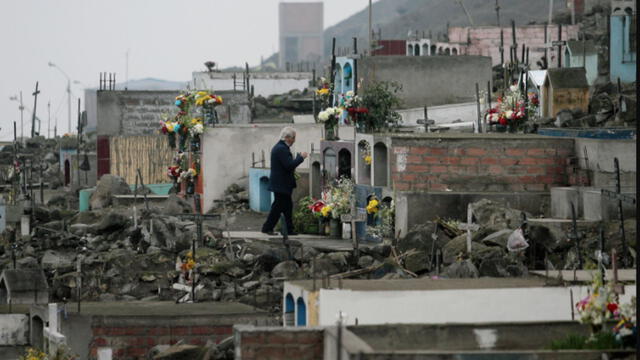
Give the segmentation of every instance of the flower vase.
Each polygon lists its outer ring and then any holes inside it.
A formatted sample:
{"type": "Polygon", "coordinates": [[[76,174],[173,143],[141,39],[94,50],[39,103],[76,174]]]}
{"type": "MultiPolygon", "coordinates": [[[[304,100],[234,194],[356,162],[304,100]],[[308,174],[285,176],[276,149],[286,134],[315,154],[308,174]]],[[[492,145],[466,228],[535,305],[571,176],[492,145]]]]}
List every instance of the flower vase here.
{"type": "Polygon", "coordinates": [[[210,106],[204,106],[203,111],[204,123],[209,126],[212,126],[217,123],[217,115],[215,110],[214,107],[210,106]]]}
{"type": "Polygon", "coordinates": [[[336,239],[340,239],[342,236],[342,231],[341,222],[337,219],[331,219],[330,222],[330,237],[336,239]]]}
{"type": "Polygon", "coordinates": [[[175,133],[171,132],[167,134],[169,146],[171,149],[175,149],[176,145],[176,142],[175,133]]]}
{"type": "Polygon", "coordinates": [[[171,189],[169,191],[170,194],[178,194],[180,191],[180,184],[177,180],[177,178],[174,178],[173,181],[173,185],[171,189]]]}
{"type": "Polygon", "coordinates": [[[200,152],[200,136],[198,135],[196,136],[194,136],[191,141],[191,151],[194,152],[200,152]]]}
{"type": "Polygon", "coordinates": [[[507,131],[507,127],[506,125],[496,124],[496,132],[501,133],[505,133],[507,131]]]}
{"type": "Polygon", "coordinates": [[[328,125],[326,122],[325,124],[325,140],[331,141],[334,140],[338,140],[337,136],[336,135],[336,125],[328,125]]]}
{"type": "Polygon", "coordinates": [[[195,192],[195,182],[192,180],[191,180],[187,182],[186,190],[185,191],[187,195],[193,195],[195,192]]]}
{"type": "Polygon", "coordinates": [[[330,234],[330,221],[323,221],[322,227],[323,231],[323,234],[321,235],[325,235],[325,236],[330,234]]]}
{"type": "Polygon", "coordinates": [[[601,331],[603,327],[602,324],[592,324],[590,325],[591,329],[591,333],[590,337],[593,338],[595,338],[597,334],[599,334],[601,331]]]}

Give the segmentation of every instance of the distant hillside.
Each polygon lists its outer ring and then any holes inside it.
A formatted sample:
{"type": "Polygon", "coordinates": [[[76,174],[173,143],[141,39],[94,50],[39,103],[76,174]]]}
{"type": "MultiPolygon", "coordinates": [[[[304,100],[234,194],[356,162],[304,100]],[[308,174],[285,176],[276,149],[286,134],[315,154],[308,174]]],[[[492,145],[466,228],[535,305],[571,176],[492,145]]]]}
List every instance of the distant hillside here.
{"type": "MultiPolygon", "coordinates": [[[[434,38],[439,33],[446,33],[447,22],[450,26],[470,26],[469,20],[458,1],[452,0],[381,0],[373,4],[373,28],[376,33],[381,30],[382,39],[406,39],[410,31],[428,34],[430,29],[434,38]]],[[[517,24],[542,23],[548,19],[549,5],[548,0],[499,0],[501,25],[508,25],[513,18],[517,24]]],[[[363,10],[335,25],[326,29],[324,34],[325,46],[325,53],[330,55],[332,38],[336,37],[336,47],[352,47],[352,37],[358,37],[359,44],[366,44],[368,24],[368,11],[366,6],[363,10]]],[[[465,0],[464,4],[476,26],[489,25],[496,25],[495,0],[465,0]]],[[[554,0],[554,14],[566,11],[566,0],[554,0]]]]}

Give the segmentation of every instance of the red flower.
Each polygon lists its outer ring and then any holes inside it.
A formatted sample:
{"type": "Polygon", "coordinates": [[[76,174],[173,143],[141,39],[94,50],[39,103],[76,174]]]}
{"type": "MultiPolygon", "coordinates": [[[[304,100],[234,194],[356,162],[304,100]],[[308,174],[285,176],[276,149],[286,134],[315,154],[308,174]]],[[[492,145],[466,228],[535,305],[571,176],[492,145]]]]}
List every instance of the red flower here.
{"type": "Polygon", "coordinates": [[[613,313],[618,309],[618,305],[615,303],[611,303],[607,304],[607,309],[612,313],[613,313]]]}
{"type": "Polygon", "coordinates": [[[506,126],[507,124],[507,119],[503,116],[502,116],[498,119],[498,123],[501,125],[506,126]]]}
{"type": "Polygon", "coordinates": [[[325,206],[325,204],[322,200],[318,200],[313,204],[309,206],[309,209],[314,213],[320,212],[325,206]]]}

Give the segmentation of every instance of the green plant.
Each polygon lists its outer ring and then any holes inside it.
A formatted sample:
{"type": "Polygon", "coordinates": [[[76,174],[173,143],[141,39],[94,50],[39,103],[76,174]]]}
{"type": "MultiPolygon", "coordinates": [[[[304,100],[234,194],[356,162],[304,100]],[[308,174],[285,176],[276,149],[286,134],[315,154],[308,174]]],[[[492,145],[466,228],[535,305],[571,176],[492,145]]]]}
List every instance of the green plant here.
{"type": "Polygon", "coordinates": [[[310,207],[315,201],[309,196],[301,198],[296,209],[294,210],[292,218],[295,231],[299,233],[314,234],[318,234],[318,227],[319,223],[318,218],[313,213],[310,207]]]}
{"type": "Polygon", "coordinates": [[[394,82],[377,82],[375,81],[367,85],[361,95],[362,105],[369,110],[366,114],[361,114],[364,120],[364,124],[367,130],[377,131],[398,126],[401,121],[401,117],[399,113],[394,110],[401,105],[401,101],[397,94],[402,91],[401,85],[394,82]]]}
{"type": "Polygon", "coordinates": [[[595,334],[591,339],[589,336],[574,334],[569,334],[566,338],[553,341],[550,346],[551,350],[570,350],[568,349],[577,350],[587,349],[594,350],[608,350],[621,348],[621,345],[615,340],[615,335],[610,332],[602,332],[595,334]]]}

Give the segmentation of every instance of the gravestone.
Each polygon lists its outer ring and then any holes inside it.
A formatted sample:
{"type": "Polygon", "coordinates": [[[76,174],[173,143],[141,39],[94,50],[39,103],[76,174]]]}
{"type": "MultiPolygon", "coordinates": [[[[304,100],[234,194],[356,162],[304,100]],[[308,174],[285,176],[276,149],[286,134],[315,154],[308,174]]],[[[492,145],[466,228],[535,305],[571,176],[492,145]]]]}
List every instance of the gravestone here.
{"type": "Polygon", "coordinates": [[[5,269],[0,276],[0,304],[28,304],[47,303],[49,298],[49,291],[46,279],[43,270],[37,270],[5,269]]]}

